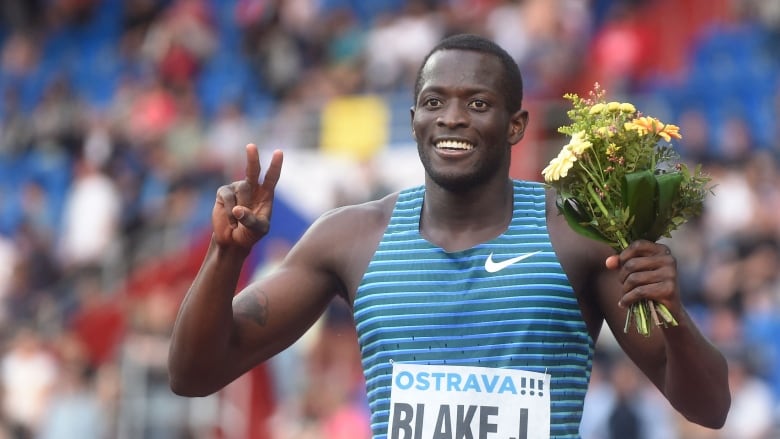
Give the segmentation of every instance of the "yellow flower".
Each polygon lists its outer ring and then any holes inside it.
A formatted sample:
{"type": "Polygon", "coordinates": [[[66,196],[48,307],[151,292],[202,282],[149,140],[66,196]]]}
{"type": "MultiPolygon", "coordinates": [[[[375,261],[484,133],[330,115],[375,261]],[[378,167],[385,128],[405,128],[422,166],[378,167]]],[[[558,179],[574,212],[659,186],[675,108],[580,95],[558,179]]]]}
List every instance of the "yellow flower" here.
{"type": "Polygon", "coordinates": [[[620,111],[627,113],[632,114],[636,112],[636,109],[634,105],[630,103],[621,103],[619,106],[620,111]]]}
{"type": "Polygon", "coordinates": [[[606,154],[611,157],[616,155],[617,153],[621,148],[614,143],[610,143],[606,149],[606,154]]]}
{"type": "Polygon", "coordinates": [[[557,157],[555,158],[543,169],[542,174],[546,182],[549,183],[560,179],[567,176],[569,171],[573,166],[577,159],[577,158],[568,148],[563,148],[557,157]]]}
{"type": "Polygon", "coordinates": [[[614,112],[620,110],[620,103],[616,102],[609,102],[607,105],[607,110],[611,112],[614,112]]]}
{"type": "Polygon", "coordinates": [[[598,103],[594,105],[593,105],[589,111],[589,114],[592,115],[598,114],[602,112],[606,106],[602,103],[598,103]]]}
{"type": "Polygon", "coordinates": [[[564,148],[570,151],[578,157],[590,148],[592,147],[592,143],[585,139],[585,134],[582,130],[573,134],[570,141],[564,148]]]}

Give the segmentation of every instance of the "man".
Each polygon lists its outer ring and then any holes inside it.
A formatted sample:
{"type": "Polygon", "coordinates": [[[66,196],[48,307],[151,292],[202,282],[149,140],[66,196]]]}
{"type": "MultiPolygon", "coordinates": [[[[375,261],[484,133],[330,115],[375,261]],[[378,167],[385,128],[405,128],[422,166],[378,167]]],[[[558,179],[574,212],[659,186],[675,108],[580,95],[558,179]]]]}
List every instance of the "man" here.
{"type": "Polygon", "coordinates": [[[425,184],[366,204],[336,209],[322,216],[307,231],[274,273],[250,285],[233,298],[241,267],[254,244],[268,233],[274,190],[281,171],[282,153],[275,151],[262,184],[257,147],[248,144],[246,179],[219,188],[212,216],[214,234],[203,265],[181,307],[173,333],[170,355],[171,386],[176,393],[193,396],[210,394],[292,344],[317,318],[337,294],[353,307],[366,379],[374,438],[469,437],[577,437],[595,341],[605,320],[627,354],[680,412],[694,422],[716,429],[723,424],[730,402],[724,358],[699,332],[681,305],[675,260],[666,246],[639,240],[620,254],[574,233],[556,212],[553,193],[536,183],[509,179],[510,147],[522,139],[529,117],[522,107],[522,80],[516,64],[500,47],[476,36],[461,35],[443,40],[423,62],[415,88],[412,126],[425,172],[425,184]],[[664,303],[676,317],[680,326],[654,330],[649,338],[623,332],[626,306],[644,297],[664,303]]]}

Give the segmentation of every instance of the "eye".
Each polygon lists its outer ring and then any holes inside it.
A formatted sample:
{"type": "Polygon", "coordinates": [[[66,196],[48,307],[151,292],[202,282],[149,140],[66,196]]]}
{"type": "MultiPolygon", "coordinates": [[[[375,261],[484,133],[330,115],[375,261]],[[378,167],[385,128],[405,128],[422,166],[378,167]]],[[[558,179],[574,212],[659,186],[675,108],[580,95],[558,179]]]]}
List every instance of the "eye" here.
{"type": "Polygon", "coordinates": [[[427,98],[423,103],[424,106],[428,108],[437,108],[441,107],[442,103],[442,101],[437,98],[431,97],[432,98],[427,98]]]}
{"type": "Polygon", "coordinates": [[[469,105],[470,108],[481,111],[487,110],[489,108],[489,104],[485,101],[478,99],[477,99],[470,102],[469,105]]]}

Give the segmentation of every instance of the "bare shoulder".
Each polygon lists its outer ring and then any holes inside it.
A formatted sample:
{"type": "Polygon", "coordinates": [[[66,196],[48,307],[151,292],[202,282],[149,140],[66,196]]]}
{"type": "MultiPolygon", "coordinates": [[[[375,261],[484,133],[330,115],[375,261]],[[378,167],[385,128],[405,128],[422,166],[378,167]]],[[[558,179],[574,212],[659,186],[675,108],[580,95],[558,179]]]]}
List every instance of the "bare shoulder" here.
{"type": "Polygon", "coordinates": [[[334,249],[363,245],[375,235],[378,239],[388,223],[398,195],[397,191],[380,199],[360,204],[350,205],[336,208],[321,215],[312,225],[302,239],[321,245],[325,245],[334,249]]]}
{"type": "Polygon", "coordinates": [[[346,226],[348,229],[357,225],[369,228],[374,227],[379,227],[384,228],[388,222],[398,196],[398,191],[379,199],[359,204],[343,206],[331,210],[325,213],[315,222],[314,226],[319,227],[326,227],[339,229],[346,226]]]}
{"type": "Polygon", "coordinates": [[[358,285],[390,219],[398,195],[397,191],[380,199],[364,203],[336,208],[325,213],[316,220],[294,248],[290,256],[291,262],[306,261],[307,265],[317,265],[337,278],[343,291],[339,292],[351,303],[358,285]]]}

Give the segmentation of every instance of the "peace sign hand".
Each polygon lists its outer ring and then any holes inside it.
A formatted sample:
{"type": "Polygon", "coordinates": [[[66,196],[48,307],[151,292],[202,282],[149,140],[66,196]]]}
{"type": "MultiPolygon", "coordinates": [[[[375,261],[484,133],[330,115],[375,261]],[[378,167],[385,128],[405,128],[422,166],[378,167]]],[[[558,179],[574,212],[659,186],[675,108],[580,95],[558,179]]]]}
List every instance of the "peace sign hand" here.
{"type": "Polygon", "coordinates": [[[218,188],[216,199],[212,213],[212,223],[216,244],[225,247],[235,246],[249,251],[255,243],[268,233],[269,229],[275,188],[279,178],[284,154],[279,150],[274,151],[267,171],[262,183],[258,183],[261,169],[257,146],[249,143],[246,147],[246,178],[218,188]]]}

